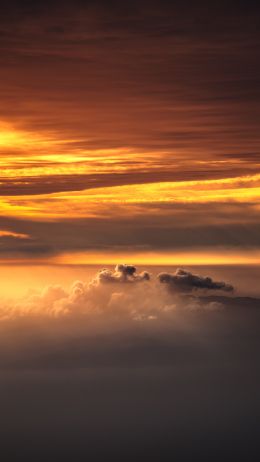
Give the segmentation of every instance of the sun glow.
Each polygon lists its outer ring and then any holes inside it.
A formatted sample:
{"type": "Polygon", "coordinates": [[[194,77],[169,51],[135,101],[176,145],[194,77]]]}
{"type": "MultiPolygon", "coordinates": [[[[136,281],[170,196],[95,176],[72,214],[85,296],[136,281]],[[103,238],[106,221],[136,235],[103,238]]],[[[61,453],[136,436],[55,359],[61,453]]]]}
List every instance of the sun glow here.
{"type": "Polygon", "coordinates": [[[0,124],[0,148],[4,148],[8,149],[12,148],[22,150],[28,148],[32,148],[37,150],[37,148],[46,148],[57,144],[57,140],[53,134],[45,135],[41,133],[36,133],[33,131],[28,131],[23,129],[19,129],[8,123],[1,121],[0,124]]]}
{"type": "Polygon", "coordinates": [[[137,265],[152,265],[156,266],[165,265],[173,266],[194,265],[235,265],[260,264],[260,251],[255,249],[249,250],[244,250],[237,252],[229,248],[211,249],[207,248],[205,249],[196,249],[189,251],[181,249],[162,251],[138,251],[134,250],[128,251],[123,251],[115,250],[112,252],[107,251],[99,252],[75,252],[67,253],[51,258],[52,264],[65,265],[84,265],[88,264],[99,265],[115,265],[119,262],[132,262],[137,265]]]}

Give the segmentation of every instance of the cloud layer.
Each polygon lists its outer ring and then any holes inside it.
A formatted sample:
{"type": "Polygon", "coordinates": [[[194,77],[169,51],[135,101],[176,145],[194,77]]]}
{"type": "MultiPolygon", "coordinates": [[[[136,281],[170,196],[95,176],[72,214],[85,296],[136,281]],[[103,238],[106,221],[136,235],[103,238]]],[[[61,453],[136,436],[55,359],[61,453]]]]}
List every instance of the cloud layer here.
{"type": "Polygon", "coordinates": [[[40,292],[34,291],[29,292],[25,297],[17,301],[2,301],[0,312],[1,321],[20,318],[51,317],[55,318],[66,317],[109,318],[139,320],[154,320],[167,317],[179,310],[222,309],[222,303],[211,301],[209,303],[201,302],[199,295],[204,295],[211,291],[220,291],[231,292],[234,288],[229,284],[214,281],[209,277],[204,277],[196,275],[181,269],[176,270],[175,274],[161,273],[153,279],[147,271],[139,273],[134,265],[118,264],[113,271],[106,269],[100,270],[94,278],[88,283],[76,280],[68,291],[58,285],[48,286],[40,292]]]}
{"type": "Polygon", "coordinates": [[[234,290],[233,286],[224,282],[213,281],[211,277],[205,277],[197,275],[182,269],[177,269],[174,274],[164,273],[160,273],[158,276],[160,283],[165,284],[174,292],[178,291],[183,292],[190,292],[194,290],[202,289],[207,290],[221,290],[227,292],[231,292],[234,290]]]}

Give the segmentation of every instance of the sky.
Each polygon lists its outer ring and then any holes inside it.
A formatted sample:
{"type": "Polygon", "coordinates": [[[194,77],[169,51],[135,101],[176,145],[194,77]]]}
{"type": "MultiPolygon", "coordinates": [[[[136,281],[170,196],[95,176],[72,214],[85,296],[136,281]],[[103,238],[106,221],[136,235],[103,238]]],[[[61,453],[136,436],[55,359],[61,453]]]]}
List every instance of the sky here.
{"type": "Polygon", "coordinates": [[[1,449],[5,461],[28,460],[68,460],[179,461],[204,460],[230,462],[259,460],[260,374],[259,363],[260,279],[260,69],[259,2],[238,0],[226,2],[146,0],[107,1],[10,0],[1,2],[0,17],[0,419],[1,449]]]}
{"type": "Polygon", "coordinates": [[[260,259],[260,241],[259,200],[260,196],[259,117],[259,7],[257,2],[228,2],[211,5],[206,2],[89,2],[14,2],[3,3],[0,22],[0,167],[0,263],[76,264],[105,262],[113,264],[124,258],[137,263],[159,264],[164,263],[258,263],[260,259]]]}

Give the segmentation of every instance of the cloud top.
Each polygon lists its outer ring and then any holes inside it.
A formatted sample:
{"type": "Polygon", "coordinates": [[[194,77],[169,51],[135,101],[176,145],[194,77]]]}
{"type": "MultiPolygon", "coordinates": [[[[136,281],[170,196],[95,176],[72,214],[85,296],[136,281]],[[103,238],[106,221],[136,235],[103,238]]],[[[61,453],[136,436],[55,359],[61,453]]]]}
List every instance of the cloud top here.
{"type": "Polygon", "coordinates": [[[110,318],[139,320],[153,320],[171,316],[173,312],[187,310],[192,311],[202,309],[222,309],[221,303],[214,304],[203,301],[199,289],[203,290],[204,295],[213,290],[220,290],[231,293],[233,286],[224,282],[217,282],[208,277],[200,276],[179,268],[175,273],[161,273],[153,279],[147,271],[138,273],[137,269],[134,265],[118,264],[113,271],[106,269],[100,270],[94,278],[88,283],[81,281],[75,281],[69,290],[65,290],[63,287],[55,285],[47,287],[41,291],[31,291],[23,298],[17,301],[0,302],[0,321],[21,318],[49,317],[58,318],[62,317],[87,318],[96,317],[110,318]]]}
{"type": "Polygon", "coordinates": [[[158,275],[159,282],[167,285],[171,291],[176,292],[189,292],[195,290],[201,289],[206,290],[221,290],[227,292],[231,292],[235,289],[233,286],[222,281],[215,281],[210,277],[206,276],[206,277],[194,274],[188,271],[178,268],[174,274],[163,272],[158,275]]]}
{"type": "Polygon", "coordinates": [[[150,275],[147,271],[141,272],[139,275],[137,272],[137,268],[132,265],[122,264],[118,264],[115,268],[115,272],[107,269],[103,269],[98,273],[96,277],[93,281],[94,284],[117,283],[133,283],[145,281],[150,281],[150,275]]]}

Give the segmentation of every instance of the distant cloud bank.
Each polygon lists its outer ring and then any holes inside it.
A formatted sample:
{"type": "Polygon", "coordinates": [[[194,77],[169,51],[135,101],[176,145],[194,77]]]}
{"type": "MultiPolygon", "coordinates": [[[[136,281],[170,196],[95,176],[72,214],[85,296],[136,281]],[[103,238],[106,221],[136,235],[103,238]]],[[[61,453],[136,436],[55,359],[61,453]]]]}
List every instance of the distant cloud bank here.
{"type": "Polygon", "coordinates": [[[63,287],[55,285],[44,288],[41,292],[31,291],[24,297],[17,301],[2,301],[0,309],[0,320],[5,321],[20,318],[50,317],[54,318],[67,317],[92,317],[99,318],[103,316],[110,318],[138,320],[155,320],[160,318],[167,317],[180,310],[210,310],[223,309],[223,303],[212,300],[208,303],[201,303],[201,299],[211,292],[217,291],[232,292],[234,287],[223,281],[215,281],[211,278],[194,274],[183,269],[177,269],[174,274],[163,272],[152,278],[150,273],[146,271],[139,273],[134,265],[118,264],[113,271],[102,268],[88,284],[82,281],[75,281],[67,292],[63,287]]]}

